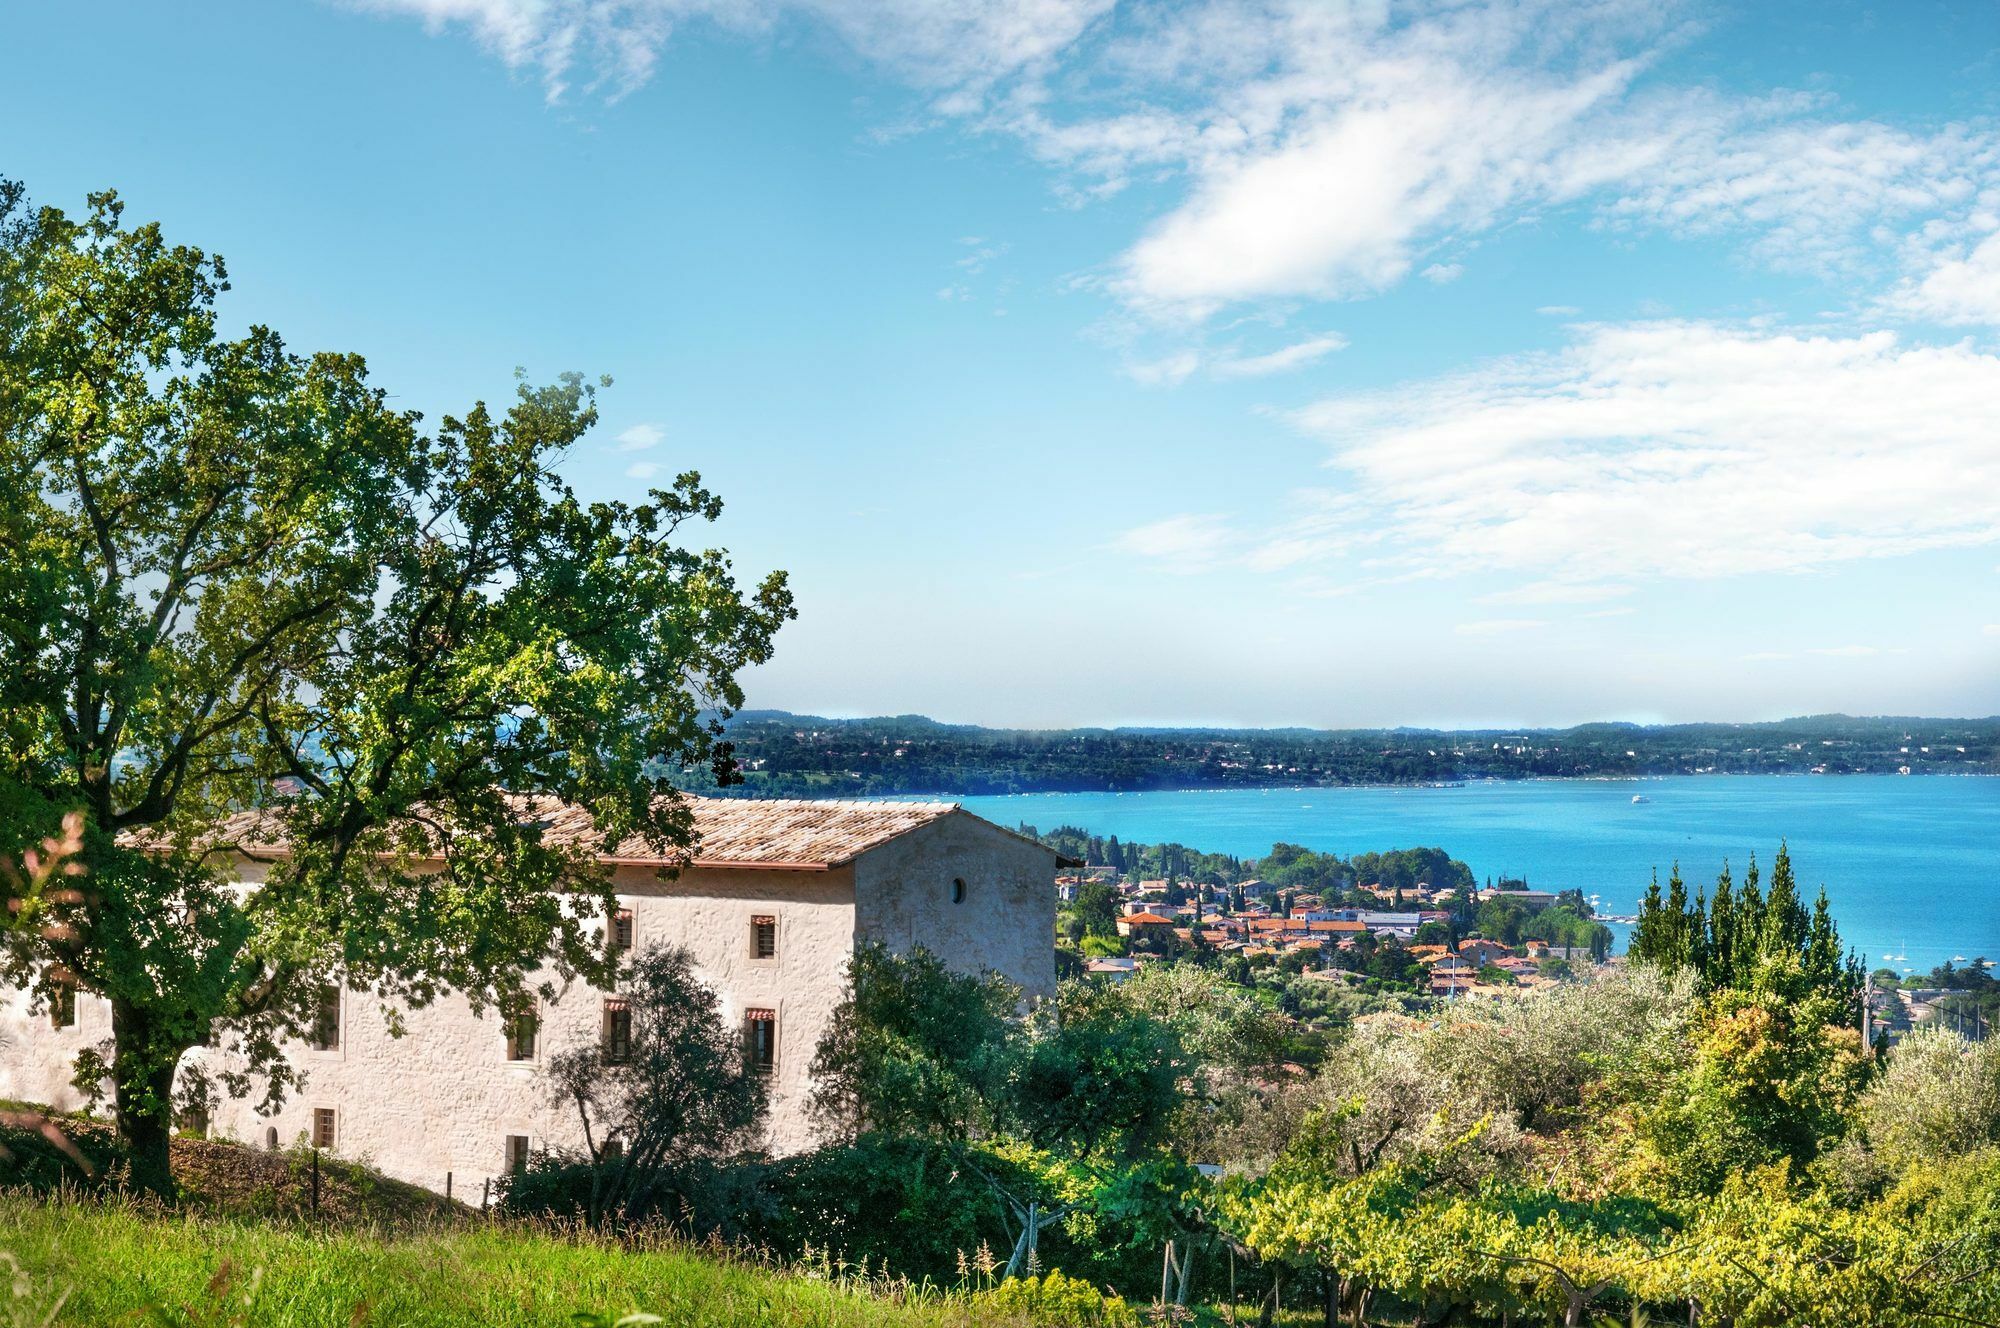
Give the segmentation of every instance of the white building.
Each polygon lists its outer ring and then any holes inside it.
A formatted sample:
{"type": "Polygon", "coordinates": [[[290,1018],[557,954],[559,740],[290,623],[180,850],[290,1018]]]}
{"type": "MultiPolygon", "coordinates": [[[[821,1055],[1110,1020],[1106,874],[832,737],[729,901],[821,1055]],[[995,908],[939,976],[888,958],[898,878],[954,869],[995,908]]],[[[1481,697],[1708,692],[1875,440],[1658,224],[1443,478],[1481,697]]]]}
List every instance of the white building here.
{"type": "MultiPolygon", "coordinates": [[[[802,1150],[816,1141],[807,1108],[810,1061],[845,988],[845,964],[858,945],[880,941],[896,952],[922,945],[962,972],[996,971],[1035,996],[1053,991],[1054,851],[947,803],[691,800],[697,840],[691,859],[667,879],[660,856],[625,844],[605,854],[618,895],[617,940],[637,947],[683,945],[772,1077],[768,1145],[778,1152],[802,1150]]],[[[551,1106],[539,1069],[551,1052],[584,1040],[617,1037],[618,1002],[578,983],[514,1030],[495,1010],[476,1016],[459,996],[407,1015],[403,1036],[392,1036],[382,1008],[369,996],[342,990],[330,1004],[327,1046],[295,1046],[289,1054],[307,1080],[273,1117],[259,1117],[247,1101],[226,1100],[210,1124],[212,1134],[277,1147],[305,1138],[400,1178],[465,1197],[528,1151],[579,1139],[574,1113],[551,1106]]],[[[68,1027],[50,1013],[31,1014],[27,995],[0,988],[0,1097],[72,1109],[82,1104],[70,1081],[76,1053],[110,1036],[109,1006],[87,992],[77,997],[68,1027]]],[[[548,816],[550,836],[588,825],[576,811],[548,816]]],[[[260,880],[264,867],[238,855],[235,868],[247,884],[260,880]]],[[[222,1049],[195,1049],[189,1060],[229,1055],[222,1049]]]]}

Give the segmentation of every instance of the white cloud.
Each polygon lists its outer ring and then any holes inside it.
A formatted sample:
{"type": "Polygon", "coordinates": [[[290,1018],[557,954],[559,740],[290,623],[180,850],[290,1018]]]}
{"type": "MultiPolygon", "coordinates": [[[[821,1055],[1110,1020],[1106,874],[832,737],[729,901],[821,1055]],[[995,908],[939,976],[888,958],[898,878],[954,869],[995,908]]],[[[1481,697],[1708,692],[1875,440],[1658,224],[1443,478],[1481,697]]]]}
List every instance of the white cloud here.
{"type": "Polygon", "coordinates": [[[1433,263],[1418,274],[1431,283],[1440,285],[1449,284],[1463,274],[1465,268],[1460,263],[1440,264],[1433,263]]]}
{"type": "Polygon", "coordinates": [[[1116,549],[1160,562],[1173,570],[1186,572],[1202,570],[1221,563],[1234,541],[1226,522],[1217,515],[1185,514],[1166,518],[1128,530],[1112,543],[1116,549]]]}
{"type": "Polygon", "coordinates": [[[1994,231],[1962,254],[1949,250],[1931,257],[1927,271],[1905,281],[1886,301],[1890,307],[1905,314],[1949,324],[2000,324],[2000,231],[1994,231]]]}
{"type": "Polygon", "coordinates": [[[1839,658],[1870,658],[1885,655],[1901,654],[1908,653],[1904,648],[1886,648],[1862,644],[1850,644],[1842,646],[1811,648],[1804,652],[1808,655],[1839,658]]]}
{"type": "Polygon", "coordinates": [[[1261,377],[1294,369],[1315,361],[1348,345],[1347,339],[1337,334],[1328,334],[1301,341],[1266,354],[1251,356],[1225,356],[1214,362],[1211,371],[1219,378],[1261,377]]]}
{"type": "MultiPolygon", "coordinates": [[[[646,81],[667,41],[688,23],[780,37],[796,24],[821,28],[974,132],[1013,135],[1053,170],[1056,193],[1078,205],[1119,193],[1136,180],[1165,188],[1174,200],[1107,267],[1102,282],[1135,309],[1176,319],[1199,318],[1236,301],[1370,296],[1416,272],[1436,282],[1458,276],[1458,263],[1421,262],[1438,248],[1553,207],[1587,207],[1606,228],[1739,237],[1758,260],[1794,269],[1910,272],[1897,303],[1905,312],[1957,322],[1990,322],[2000,302],[2000,252],[1978,242],[1979,200],[2000,188],[2000,135],[1983,123],[1914,131],[1841,116],[1828,98],[1779,90],[1745,96],[1673,85],[1664,58],[1693,37],[1702,15],[1696,0],[1365,0],[1203,0],[1115,8],[1112,0],[336,0],[364,10],[418,17],[432,30],[464,31],[514,69],[538,71],[554,100],[574,82],[613,98],[646,81]]],[[[966,235],[966,271],[991,260],[987,239],[966,235]]]]}
{"type": "Polygon", "coordinates": [[[1199,370],[1202,364],[1202,357],[1199,352],[1191,349],[1178,351],[1156,360],[1128,364],[1125,371],[1129,377],[1142,384],[1150,386],[1174,386],[1183,382],[1199,370]]]}
{"type": "Polygon", "coordinates": [[[1537,308],[1535,312],[1541,315],[1553,317],[1573,317],[1583,312],[1579,307],[1570,305],[1545,305],[1537,308]]]}
{"type": "Polygon", "coordinates": [[[662,50],[681,25],[699,21],[746,33],[766,32],[793,16],[828,27],[850,47],[936,97],[945,112],[969,112],[992,85],[1061,51],[1109,8],[1112,0],[1015,0],[1006,4],[977,0],[343,0],[352,8],[417,17],[432,32],[460,28],[512,68],[539,71],[550,101],[562,100],[580,75],[586,90],[615,99],[649,80],[662,50]]]}
{"type": "Polygon", "coordinates": [[[664,440],[665,432],[658,424],[642,423],[633,426],[616,435],[617,451],[632,452],[648,450],[657,446],[664,440]]]}
{"type": "Polygon", "coordinates": [[[1983,635],[2000,637],[2000,623],[1986,624],[1982,629],[1983,635]]]}
{"type": "Polygon", "coordinates": [[[648,462],[636,462],[627,467],[625,473],[627,477],[640,480],[650,479],[656,475],[662,470],[662,466],[656,463],[648,462]]]}
{"type": "Polygon", "coordinates": [[[1793,657],[1789,652],[1775,651],[1759,651],[1745,654],[1739,657],[1744,661],[1751,662],[1775,662],[1788,660],[1793,657]]]}
{"type": "Polygon", "coordinates": [[[1262,377],[1294,370],[1317,361],[1349,344],[1344,336],[1330,333],[1312,337],[1263,354],[1245,355],[1234,351],[1213,353],[1187,348],[1154,360],[1128,363],[1125,370],[1134,380],[1150,386],[1175,386],[1204,370],[1212,378],[1226,380],[1262,377]]]}
{"type": "Polygon", "coordinates": [[[2000,542],[2000,360],[1966,345],[1905,346],[1890,332],[1836,337],[1708,323],[1683,322],[1583,327],[1566,351],[1496,362],[1471,373],[1320,401],[1292,417],[1301,429],[1328,439],[1334,482],[1303,492],[1304,515],[1234,541],[1241,565],[1271,569],[1352,563],[1377,578],[1512,573],[1525,580],[1514,602],[1562,602],[1552,588],[1808,570],[1856,560],[2000,542]]]}

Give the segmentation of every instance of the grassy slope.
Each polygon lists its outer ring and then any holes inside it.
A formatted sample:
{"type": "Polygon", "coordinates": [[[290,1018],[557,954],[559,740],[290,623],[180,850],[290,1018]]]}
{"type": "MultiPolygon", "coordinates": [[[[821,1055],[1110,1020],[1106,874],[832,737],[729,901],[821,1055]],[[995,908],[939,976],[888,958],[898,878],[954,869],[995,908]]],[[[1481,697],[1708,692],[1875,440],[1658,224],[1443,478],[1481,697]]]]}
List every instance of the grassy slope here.
{"type": "Polygon", "coordinates": [[[147,1323],[344,1328],[365,1324],[437,1328],[567,1325],[579,1314],[618,1316],[644,1310],[686,1328],[958,1328],[995,1321],[961,1299],[930,1298],[903,1304],[804,1277],[780,1275],[728,1258],[671,1246],[635,1252],[597,1243],[471,1221],[422,1231],[326,1230],[303,1224],[157,1212],[117,1200],[79,1202],[0,1195],[0,1250],[14,1255],[29,1278],[28,1297],[10,1305],[6,1280],[0,1277],[0,1324],[42,1324],[59,1297],[65,1297],[56,1325],[147,1323]]]}

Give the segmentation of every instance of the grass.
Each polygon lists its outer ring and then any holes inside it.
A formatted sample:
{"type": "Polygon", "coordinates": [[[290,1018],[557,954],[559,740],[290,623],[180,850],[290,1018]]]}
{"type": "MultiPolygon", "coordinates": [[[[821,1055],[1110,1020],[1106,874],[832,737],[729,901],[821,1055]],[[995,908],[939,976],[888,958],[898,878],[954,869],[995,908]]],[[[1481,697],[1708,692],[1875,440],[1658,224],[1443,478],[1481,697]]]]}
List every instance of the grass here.
{"type": "MultiPolygon", "coordinates": [[[[186,1207],[200,1213],[286,1219],[313,1216],[311,1153],[303,1146],[275,1152],[225,1141],[177,1136],[171,1143],[171,1164],[186,1207]]],[[[30,1104],[0,1102],[0,1188],[48,1192],[62,1188],[94,1191],[119,1189],[127,1164],[108,1124],[79,1115],[51,1113],[30,1104]]],[[[432,1224],[466,1214],[469,1210],[428,1190],[384,1177],[368,1168],[321,1155],[318,1217],[335,1224],[432,1224]]]]}
{"type": "Polygon", "coordinates": [[[962,1328],[1019,1322],[961,1296],[902,1287],[900,1294],[793,1272],[779,1273],[729,1253],[660,1242],[634,1249],[570,1233],[464,1220],[430,1229],[325,1228],[304,1224],[167,1211],[117,1198],[17,1195],[0,1195],[0,1248],[18,1264],[10,1302],[6,1260],[0,1258],[0,1325],[241,1325],[245,1328],[357,1328],[369,1324],[417,1328],[522,1328],[581,1323],[611,1325],[635,1313],[655,1315],[678,1328],[962,1328]]]}

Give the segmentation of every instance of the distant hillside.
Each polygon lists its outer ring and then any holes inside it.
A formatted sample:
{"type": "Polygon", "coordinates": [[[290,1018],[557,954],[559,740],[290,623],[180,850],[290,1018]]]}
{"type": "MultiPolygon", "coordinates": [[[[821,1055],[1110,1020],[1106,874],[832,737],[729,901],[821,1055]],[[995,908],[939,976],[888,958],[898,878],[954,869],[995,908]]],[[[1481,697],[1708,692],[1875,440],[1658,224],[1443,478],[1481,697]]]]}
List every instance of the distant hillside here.
{"type": "Polygon", "coordinates": [[[1707,723],[1651,726],[1601,722],[1567,729],[1373,730],[1116,728],[1037,731],[946,724],[919,715],[841,720],[764,710],[740,713],[727,726],[746,780],[728,792],[749,796],[975,795],[1051,791],[1127,791],[1166,788],[1439,783],[1482,779],[1627,777],[1721,773],[1823,773],[2000,774],[2000,717],[1957,719],[1823,715],[1752,724],[1707,723]]]}

